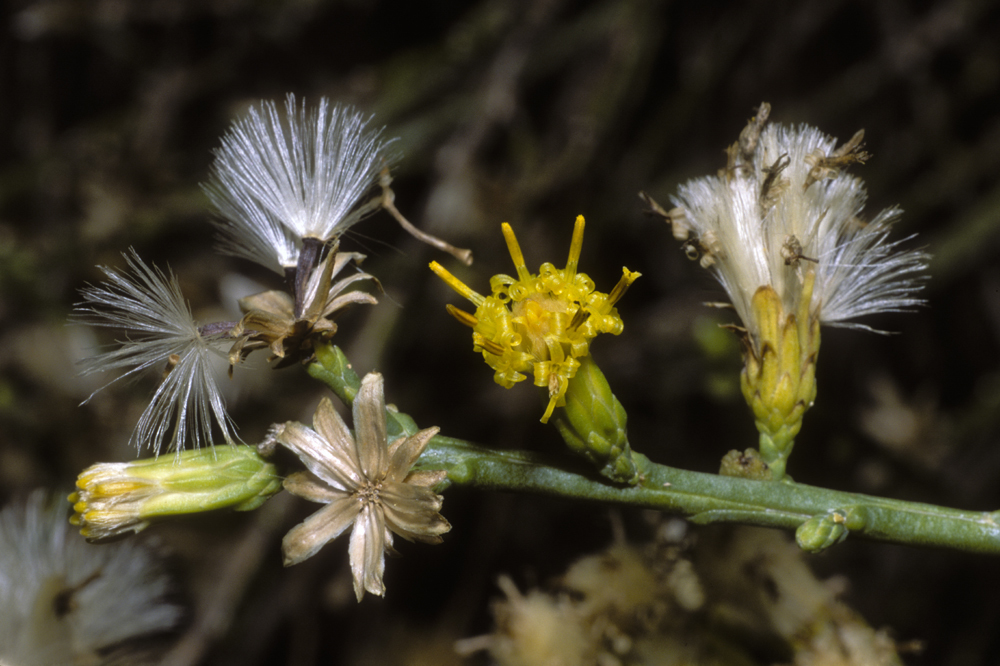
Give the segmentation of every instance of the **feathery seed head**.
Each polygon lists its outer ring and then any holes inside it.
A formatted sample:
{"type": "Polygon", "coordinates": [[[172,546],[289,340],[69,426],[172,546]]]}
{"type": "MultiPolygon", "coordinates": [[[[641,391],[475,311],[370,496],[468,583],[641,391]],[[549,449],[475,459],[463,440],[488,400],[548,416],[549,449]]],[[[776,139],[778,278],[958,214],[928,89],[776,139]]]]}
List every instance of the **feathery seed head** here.
{"type": "Polygon", "coordinates": [[[369,128],[370,119],[348,106],[333,105],[323,97],[316,106],[299,105],[292,94],[287,95],[284,116],[275,103],[266,101],[250,108],[246,117],[235,122],[222,140],[222,146],[216,150],[211,178],[204,188],[221,217],[218,226],[225,251],[257,262],[280,273],[296,267],[303,238],[316,238],[323,242],[335,239],[368,212],[368,207],[356,208],[361,198],[378,180],[379,172],[396,158],[388,150],[392,141],[382,138],[382,130],[369,128]]]}
{"type": "Polygon", "coordinates": [[[810,316],[830,325],[869,328],[852,320],[875,312],[900,311],[923,302],[913,294],[921,288],[929,256],[921,250],[899,250],[900,241],[889,241],[890,226],[899,217],[900,209],[888,208],[866,223],[861,217],[866,198],[863,180],[845,173],[846,166],[869,159],[862,149],[863,131],[838,148],[836,140],[809,126],[790,127],[766,124],[770,108],[766,103],[728,151],[728,165],[719,175],[695,179],[681,186],[669,217],[679,236],[694,235],[685,248],[700,257],[702,265],[713,270],[727,292],[757,347],[759,327],[753,316],[752,300],[759,287],[770,286],[778,295],[786,313],[798,312],[807,273],[816,275],[807,307],[810,316]]]}
{"type": "Polygon", "coordinates": [[[809,126],[789,127],[767,124],[770,108],[765,102],[728,151],[728,164],[718,175],[695,179],[681,186],[673,202],[676,207],[668,213],[644,196],[655,212],[669,221],[689,256],[713,271],[726,290],[745,328],[736,327],[744,346],[745,365],[741,378],[742,391],[755,416],[761,436],[761,453],[775,478],[781,478],[803,415],[815,398],[815,365],[819,348],[821,323],[874,330],[852,320],[872,313],[903,310],[923,302],[913,295],[921,289],[929,255],[920,250],[899,250],[900,241],[889,241],[890,228],[901,212],[890,207],[866,223],[862,218],[866,194],[862,180],[846,173],[846,167],[869,159],[862,149],[863,131],[838,148],[836,140],[809,126]]]}
{"type": "Polygon", "coordinates": [[[48,666],[54,664],[158,664],[157,655],[145,650],[139,652],[135,639],[171,631],[181,618],[183,609],[165,600],[171,584],[152,551],[136,543],[115,543],[97,547],[71,535],[63,502],[54,502],[44,491],[36,491],[23,503],[13,503],[0,512],[0,663],[28,666],[48,666]]]}
{"type": "Polygon", "coordinates": [[[226,442],[235,442],[234,426],[226,411],[225,402],[217,386],[211,354],[220,354],[225,342],[222,335],[203,333],[193,318],[175,277],[147,265],[132,250],[124,255],[131,272],[122,273],[107,267],[102,268],[109,281],[82,290],[83,299],[72,316],[73,321],[101,327],[121,329],[128,333],[116,349],[97,354],[83,361],[83,374],[109,370],[127,370],[117,379],[130,378],[143,371],[151,368],[162,373],[162,379],[136,426],[131,439],[140,449],[146,445],[158,453],[165,441],[172,450],[181,451],[187,442],[196,448],[212,442],[212,422],[217,423],[226,442]]]}

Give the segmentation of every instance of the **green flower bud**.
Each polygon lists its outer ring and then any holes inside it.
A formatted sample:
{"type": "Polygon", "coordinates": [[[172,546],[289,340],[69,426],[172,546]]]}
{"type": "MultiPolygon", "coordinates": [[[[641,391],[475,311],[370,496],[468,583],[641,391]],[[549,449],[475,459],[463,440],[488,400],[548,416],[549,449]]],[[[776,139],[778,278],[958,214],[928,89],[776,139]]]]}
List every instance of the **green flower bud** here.
{"type": "Polygon", "coordinates": [[[632,456],[626,432],[627,414],[612,392],[607,380],[590,355],[583,357],[576,373],[569,381],[562,410],[556,412],[554,423],[568,446],[598,467],[602,475],[616,482],[635,485],[641,481],[641,475],[632,456]]]}
{"type": "Polygon", "coordinates": [[[863,528],[865,524],[865,511],[863,507],[852,506],[833,510],[821,515],[814,516],[802,523],[796,531],[796,541],[801,548],[808,552],[818,553],[845,540],[851,530],[858,530],[863,528]]]}
{"type": "Polygon", "coordinates": [[[147,527],[152,519],[173,515],[196,513],[229,507],[239,511],[254,510],[282,487],[281,480],[272,464],[261,458],[254,447],[242,445],[216,447],[182,452],[174,457],[150,458],[127,463],[98,463],[84,470],[77,479],[77,491],[68,496],[75,512],[69,522],[81,527],[81,534],[88,539],[101,539],[129,532],[138,532],[147,527]]]}

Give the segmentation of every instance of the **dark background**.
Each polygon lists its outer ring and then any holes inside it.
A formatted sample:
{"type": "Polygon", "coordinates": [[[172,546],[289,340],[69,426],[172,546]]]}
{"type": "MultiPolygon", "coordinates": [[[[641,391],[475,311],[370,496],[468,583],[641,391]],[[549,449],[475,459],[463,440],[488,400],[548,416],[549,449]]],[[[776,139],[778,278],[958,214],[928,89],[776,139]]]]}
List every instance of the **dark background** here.
{"type": "MultiPolygon", "coordinates": [[[[789,470],[800,482],[974,509],[1000,509],[1000,39],[1000,5],[979,1],[658,2],[653,0],[421,2],[290,0],[54,0],[4,3],[0,51],[0,502],[41,486],[67,489],[87,464],[135,458],[127,438],[153,387],[150,382],[109,389],[80,409],[101,378],[78,378],[74,362],[106,337],[65,324],[80,287],[102,278],[95,264],[123,267],[120,252],[132,245],[144,259],[176,271],[199,319],[225,319],[243,275],[275,287],[274,275],[213,251],[207,202],[199,188],[227,123],[255,100],[328,96],[374,112],[405,156],[395,173],[396,204],[417,225],[476,252],[471,270],[409,238],[383,213],[354,228],[342,246],[370,255],[365,266],[387,290],[377,308],[346,313],[339,340],[360,373],[376,368],[385,374],[388,398],[426,427],[493,446],[542,450],[561,445],[552,429],[537,423],[543,404],[532,387],[499,388],[444,305],[461,301],[425,268],[435,258],[481,292],[493,273],[513,271],[498,225],[513,224],[532,270],[545,260],[563,266],[575,215],[588,217],[581,267],[607,292],[626,266],[644,273],[619,306],[626,332],[591,348],[628,412],[632,445],[658,462],[712,472],[725,451],[754,445],[756,432],[738,389],[739,354],[734,338],[715,326],[727,317],[700,304],[722,296],[709,274],[687,260],[663,223],[645,215],[636,192],[646,190],[663,203],[683,180],[714,172],[756,106],[767,100],[775,122],[808,123],[844,140],[863,127],[872,160],[853,171],[868,181],[870,215],[894,203],[906,210],[896,232],[933,253],[926,309],[867,321],[896,335],[824,329],[817,404],[806,418],[789,470]]],[[[276,499],[260,512],[202,517],[149,530],[176,564],[181,592],[192,606],[177,664],[362,663],[374,654],[408,663],[444,663],[451,640],[488,631],[496,575],[509,571],[523,588],[557,574],[573,559],[611,542],[608,509],[553,499],[449,491],[443,511],[455,528],[439,548],[402,544],[403,559],[387,562],[387,599],[354,604],[343,543],[333,543],[314,559],[289,571],[280,568],[279,537],[315,507],[276,499]]],[[[844,599],[876,626],[891,626],[897,639],[926,641],[924,654],[905,658],[913,664],[987,664],[1000,660],[1000,559],[850,541],[811,561],[820,575],[842,574],[850,582],[844,599]]],[[[248,375],[229,399],[243,439],[254,443],[271,421],[308,420],[321,390],[298,369],[248,375]]],[[[645,539],[643,516],[621,511],[629,537],[645,539]]]]}

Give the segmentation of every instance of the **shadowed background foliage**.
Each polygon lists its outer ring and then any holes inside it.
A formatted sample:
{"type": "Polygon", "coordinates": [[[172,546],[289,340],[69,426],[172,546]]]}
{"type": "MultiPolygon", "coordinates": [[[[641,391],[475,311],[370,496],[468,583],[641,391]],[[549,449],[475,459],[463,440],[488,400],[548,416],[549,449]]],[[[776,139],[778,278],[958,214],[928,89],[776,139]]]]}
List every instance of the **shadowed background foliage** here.
{"type": "MultiPolygon", "coordinates": [[[[80,287],[102,278],[95,264],[122,267],[125,247],[177,274],[199,320],[233,318],[234,297],[248,293],[247,279],[276,287],[273,274],[213,252],[207,200],[199,188],[227,123],[255,100],[327,96],[374,112],[405,156],[394,173],[397,205],[416,225],[476,253],[471,269],[412,240],[383,212],[352,229],[341,245],[368,254],[365,266],[386,288],[379,306],[342,316],[339,341],[360,373],[375,369],[385,374],[388,398],[424,426],[492,446],[542,450],[561,445],[553,429],[537,423],[544,404],[533,387],[501,389],[471,347],[469,332],[446,314],[444,303],[465,304],[425,268],[435,258],[480,292],[494,273],[513,271],[498,225],[512,223],[532,271],[545,260],[563,266],[576,214],[588,219],[581,266],[607,292],[626,266],[644,273],[619,306],[626,332],[591,348],[628,413],[632,446],[660,463],[713,472],[726,450],[754,445],[757,435],[738,389],[739,354],[735,338],[716,326],[731,319],[700,304],[723,297],[708,273],[687,260],[663,223],[644,214],[639,189],[665,203],[678,184],[724,166],[723,153],[761,101],[771,102],[774,122],[812,124],[844,141],[862,127],[872,160],[853,171],[869,185],[869,215],[896,203],[906,211],[896,233],[912,235],[934,255],[925,309],[868,322],[898,336],[826,329],[819,364],[819,396],[804,425],[789,471],[800,482],[974,509],[1000,509],[1000,6],[984,0],[683,3],[651,0],[420,2],[290,0],[13,0],[4,6],[0,59],[0,502],[41,486],[69,489],[77,472],[93,462],[134,459],[127,438],[153,387],[152,380],[112,388],[77,407],[105,378],[78,378],[74,361],[108,337],[64,324],[80,287]]],[[[443,508],[455,528],[440,548],[402,545],[403,559],[388,562],[386,599],[354,604],[342,543],[290,571],[280,569],[279,537],[314,507],[276,499],[259,512],[202,517],[149,530],[176,561],[181,587],[192,608],[173,664],[358,663],[389,652],[398,663],[447,663],[450,641],[488,630],[497,574],[509,571],[523,588],[558,574],[573,558],[607,545],[619,517],[629,539],[646,539],[649,516],[544,498],[492,496],[454,490],[443,508]]],[[[890,625],[899,640],[921,639],[927,647],[908,664],[995,663],[1000,656],[1000,560],[850,541],[811,561],[817,571],[849,580],[844,598],[875,626],[890,625]]],[[[302,371],[238,372],[228,399],[244,440],[255,443],[271,422],[309,418],[321,392],[302,371]]]]}

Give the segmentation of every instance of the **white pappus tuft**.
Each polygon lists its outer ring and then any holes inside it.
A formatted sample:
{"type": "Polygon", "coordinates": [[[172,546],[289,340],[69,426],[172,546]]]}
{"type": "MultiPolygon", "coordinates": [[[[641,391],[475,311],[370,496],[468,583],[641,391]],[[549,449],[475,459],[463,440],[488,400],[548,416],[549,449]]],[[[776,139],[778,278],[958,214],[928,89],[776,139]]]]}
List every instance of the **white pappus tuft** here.
{"type": "Polygon", "coordinates": [[[280,273],[296,265],[301,239],[311,236],[325,242],[341,234],[367,212],[355,208],[362,196],[377,182],[380,171],[394,160],[388,149],[393,140],[382,139],[382,129],[368,129],[370,119],[348,106],[333,105],[324,97],[315,108],[297,104],[293,94],[287,95],[284,118],[275,103],[266,101],[250,108],[248,115],[231,126],[215,155],[211,176],[204,188],[222,218],[218,223],[224,251],[256,262],[280,273]]]}
{"type": "Polygon", "coordinates": [[[730,151],[730,166],[718,175],[693,180],[681,186],[673,202],[678,208],[674,234],[683,237],[689,230],[698,237],[688,244],[701,255],[701,264],[712,269],[724,286],[745,325],[756,339],[758,334],[750,302],[757,289],[769,284],[781,298],[785,312],[797,312],[806,270],[816,273],[808,310],[823,323],[874,330],[850,320],[872,313],[903,310],[924,302],[913,295],[922,288],[929,255],[920,250],[899,250],[901,241],[889,241],[890,228],[902,211],[890,207],[866,223],[860,218],[867,197],[862,180],[844,173],[843,167],[868,158],[861,150],[862,132],[838,149],[836,140],[805,124],[795,129],[774,124],[761,128],[768,111],[762,106],[761,120],[754,120],[730,151]]]}
{"type": "Polygon", "coordinates": [[[10,504],[0,512],[0,622],[0,663],[24,666],[62,664],[153,663],[153,655],[139,647],[135,640],[163,633],[175,627],[182,614],[181,608],[165,600],[171,583],[150,550],[133,542],[95,546],[76,536],[66,520],[65,503],[52,501],[43,490],[34,492],[25,503],[10,504]]]}
{"type": "Polygon", "coordinates": [[[124,274],[106,267],[101,267],[109,281],[82,290],[84,301],[78,304],[72,319],[77,322],[103,327],[124,329],[128,335],[117,348],[86,359],[82,362],[84,375],[107,370],[128,370],[110,384],[150,368],[162,371],[162,379],[136,426],[131,439],[140,448],[148,446],[158,453],[165,439],[169,440],[169,449],[179,451],[189,442],[196,448],[212,442],[212,422],[218,423],[226,443],[235,443],[234,426],[216,382],[211,354],[225,355],[219,349],[227,344],[222,335],[203,334],[194,320],[175,277],[143,263],[133,249],[125,255],[131,274],[124,274]]]}

